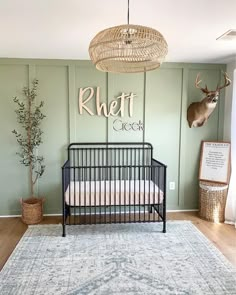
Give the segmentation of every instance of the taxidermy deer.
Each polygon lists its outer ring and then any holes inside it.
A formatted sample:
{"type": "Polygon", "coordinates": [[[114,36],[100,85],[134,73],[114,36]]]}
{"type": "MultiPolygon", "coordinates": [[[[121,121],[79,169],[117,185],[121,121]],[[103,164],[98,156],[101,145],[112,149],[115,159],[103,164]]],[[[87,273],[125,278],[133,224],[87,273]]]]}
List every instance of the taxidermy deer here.
{"type": "Polygon", "coordinates": [[[214,110],[217,104],[220,90],[230,85],[231,81],[228,76],[227,73],[224,73],[224,85],[220,86],[217,86],[216,90],[212,91],[208,90],[207,85],[203,88],[200,87],[201,80],[199,80],[199,73],[197,76],[195,82],[195,87],[200,89],[206,96],[199,102],[194,102],[189,105],[187,112],[187,118],[190,129],[192,127],[200,127],[204,125],[207,121],[209,117],[214,110]]]}

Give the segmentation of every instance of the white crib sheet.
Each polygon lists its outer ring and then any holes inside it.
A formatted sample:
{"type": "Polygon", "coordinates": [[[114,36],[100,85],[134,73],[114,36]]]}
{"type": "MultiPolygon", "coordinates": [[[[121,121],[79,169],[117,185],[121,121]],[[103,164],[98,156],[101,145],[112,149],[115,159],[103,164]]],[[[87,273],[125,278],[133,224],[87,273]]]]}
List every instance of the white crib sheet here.
{"type": "Polygon", "coordinates": [[[163,200],[163,193],[154,182],[147,180],[114,180],[110,181],[81,181],[71,182],[67,189],[65,193],[65,200],[68,205],[73,206],[93,206],[116,205],[130,205],[161,204],[163,200]]]}

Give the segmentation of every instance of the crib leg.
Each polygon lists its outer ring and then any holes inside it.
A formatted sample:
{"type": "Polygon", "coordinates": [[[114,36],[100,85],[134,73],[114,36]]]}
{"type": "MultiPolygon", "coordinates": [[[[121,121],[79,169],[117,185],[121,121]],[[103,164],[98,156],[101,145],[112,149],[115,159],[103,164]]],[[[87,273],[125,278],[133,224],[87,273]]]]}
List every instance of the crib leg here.
{"type": "Polygon", "coordinates": [[[64,204],[63,213],[62,232],[62,237],[65,237],[66,235],[66,224],[67,216],[70,215],[70,208],[65,202],[64,204]]]}
{"type": "Polygon", "coordinates": [[[65,206],[65,223],[67,218],[67,217],[71,215],[71,210],[70,205],[69,207],[66,203],[65,206]]]}
{"type": "Polygon", "coordinates": [[[63,224],[63,230],[62,237],[66,237],[66,226],[67,225],[63,224]]]}
{"type": "Polygon", "coordinates": [[[163,233],[166,233],[166,221],[164,219],[163,224],[163,233]]]}
{"type": "Polygon", "coordinates": [[[66,235],[66,223],[67,217],[71,215],[71,211],[70,206],[68,206],[65,202],[64,206],[63,215],[63,223],[62,227],[63,227],[62,237],[65,237],[66,235]]]}

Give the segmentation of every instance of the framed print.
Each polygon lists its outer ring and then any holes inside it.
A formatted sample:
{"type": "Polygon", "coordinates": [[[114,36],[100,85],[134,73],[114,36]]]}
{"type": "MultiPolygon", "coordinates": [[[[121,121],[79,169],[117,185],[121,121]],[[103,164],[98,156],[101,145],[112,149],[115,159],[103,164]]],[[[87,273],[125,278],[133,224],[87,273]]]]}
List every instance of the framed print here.
{"type": "Polygon", "coordinates": [[[223,183],[228,184],[229,180],[230,172],[230,142],[219,142],[203,141],[201,147],[200,167],[199,170],[199,180],[202,180],[223,183]]]}

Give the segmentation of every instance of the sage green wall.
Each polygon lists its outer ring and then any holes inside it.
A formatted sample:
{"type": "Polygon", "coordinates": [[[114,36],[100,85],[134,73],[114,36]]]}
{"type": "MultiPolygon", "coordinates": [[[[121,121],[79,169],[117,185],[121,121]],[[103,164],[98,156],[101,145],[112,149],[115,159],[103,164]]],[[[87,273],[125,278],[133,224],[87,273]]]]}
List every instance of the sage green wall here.
{"type": "Polygon", "coordinates": [[[11,131],[17,127],[16,117],[14,112],[15,108],[12,98],[17,95],[20,99],[22,88],[30,83],[35,77],[39,79],[38,99],[45,101],[44,110],[46,116],[42,126],[43,132],[43,142],[38,153],[44,155],[46,164],[46,170],[39,182],[37,190],[38,195],[45,196],[45,213],[54,214],[61,212],[61,167],[66,158],[66,148],[69,142],[118,141],[148,141],[154,145],[154,157],[168,165],[167,194],[168,210],[198,209],[198,173],[200,146],[202,140],[221,140],[223,135],[224,107],[224,92],[222,92],[217,108],[206,125],[200,128],[190,129],[187,124],[186,117],[187,106],[192,102],[200,100],[202,96],[199,90],[194,87],[194,83],[197,73],[201,71],[201,79],[214,90],[221,77],[221,71],[225,69],[225,65],[165,63],[157,70],[140,74],[108,74],[97,71],[89,61],[0,59],[0,129],[1,135],[0,158],[0,215],[9,215],[20,214],[19,197],[28,197],[29,192],[28,175],[27,169],[20,164],[17,156],[18,146],[11,131]],[[123,92],[135,94],[133,117],[129,117],[127,111],[127,103],[124,117],[119,119],[123,122],[137,122],[141,120],[144,125],[144,129],[139,131],[115,131],[113,127],[114,117],[97,116],[95,109],[95,97],[89,101],[88,106],[96,114],[92,117],[84,109],[82,115],[79,114],[78,105],[79,88],[90,87],[100,87],[100,100],[109,104],[123,92]],[[173,192],[169,190],[169,181],[174,181],[177,187],[173,192]]]}

